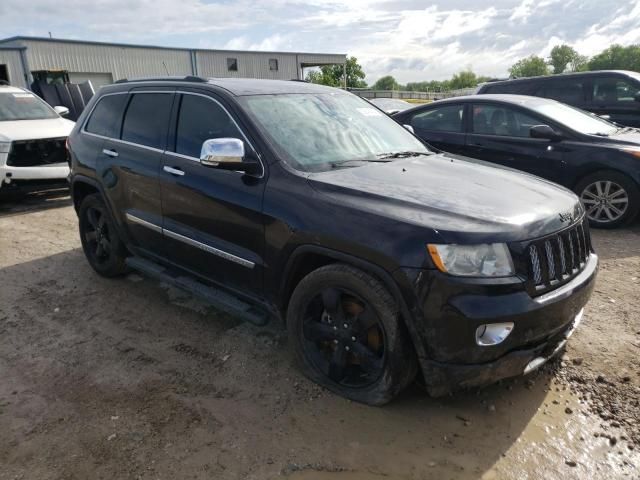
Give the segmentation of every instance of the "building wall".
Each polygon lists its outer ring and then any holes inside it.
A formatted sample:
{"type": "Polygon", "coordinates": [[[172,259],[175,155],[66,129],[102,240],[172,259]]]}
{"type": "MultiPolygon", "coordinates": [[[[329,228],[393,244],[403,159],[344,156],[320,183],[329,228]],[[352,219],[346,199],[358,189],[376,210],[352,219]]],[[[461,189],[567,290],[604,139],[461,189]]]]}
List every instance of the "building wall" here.
{"type": "Polygon", "coordinates": [[[159,49],[138,47],[125,47],[87,44],[67,42],[54,42],[27,40],[23,42],[27,49],[27,58],[30,70],[63,69],[70,72],[93,73],[111,73],[114,80],[146,76],[183,75],[188,75],[192,73],[190,52],[186,50],[159,49]]]}
{"type": "Polygon", "coordinates": [[[97,83],[104,83],[110,78],[114,81],[124,78],[173,75],[190,75],[194,74],[206,77],[242,77],[272,79],[296,79],[301,77],[300,66],[345,63],[346,55],[266,52],[248,52],[213,50],[195,50],[137,46],[98,44],[72,41],[31,38],[18,38],[0,43],[0,47],[25,47],[28,71],[61,69],[68,71],[74,80],[91,79],[97,83]],[[229,71],[227,67],[227,58],[237,58],[238,71],[229,71]],[[277,59],[278,70],[270,70],[269,59],[277,59]]]}
{"type": "Polygon", "coordinates": [[[26,87],[27,85],[24,76],[20,50],[10,49],[0,49],[0,65],[7,65],[9,80],[12,85],[20,87],[26,87]]]}

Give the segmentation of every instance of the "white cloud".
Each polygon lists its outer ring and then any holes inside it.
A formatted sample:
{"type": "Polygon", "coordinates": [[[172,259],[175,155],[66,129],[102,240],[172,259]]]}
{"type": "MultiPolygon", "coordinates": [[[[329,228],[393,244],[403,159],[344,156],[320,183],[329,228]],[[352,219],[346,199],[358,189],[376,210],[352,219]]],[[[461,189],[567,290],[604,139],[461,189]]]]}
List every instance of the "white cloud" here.
{"type": "Polygon", "coordinates": [[[101,0],[90,2],[83,0],[0,0],[0,14],[5,35],[46,35],[49,30],[55,37],[207,48],[310,51],[344,53],[357,56],[363,64],[369,83],[386,74],[392,74],[401,82],[446,78],[469,65],[479,74],[502,76],[515,61],[530,54],[547,56],[553,46],[562,42],[572,44],[581,54],[592,55],[614,43],[640,43],[640,3],[615,0],[493,0],[488,8],[485,3],[469,0],[430,0],[428,8],[422,0],[182,0],[101,0]]]}

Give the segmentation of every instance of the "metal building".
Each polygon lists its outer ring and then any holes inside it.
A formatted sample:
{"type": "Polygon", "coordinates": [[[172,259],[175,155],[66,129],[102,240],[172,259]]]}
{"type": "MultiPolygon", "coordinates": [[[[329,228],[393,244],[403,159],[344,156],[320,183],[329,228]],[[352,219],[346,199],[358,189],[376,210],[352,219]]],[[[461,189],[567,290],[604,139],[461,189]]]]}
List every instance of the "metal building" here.
{"type": "Polygon", "coordinates": [[[0,80],[5,70],[8,81],[14,85],[26,87],[32,80],[31,72],[64,70],[69,72],[69,80],[74,83],[91,80],[95,88],[125,78],[172,75],[194,75],[206,77],[241,77],[275,79],[302,79],[306,67],[329,65],[346,65],[346,55],[306,53],[192,49],[59,39],[20,36],[0,40],[0,80]]]}

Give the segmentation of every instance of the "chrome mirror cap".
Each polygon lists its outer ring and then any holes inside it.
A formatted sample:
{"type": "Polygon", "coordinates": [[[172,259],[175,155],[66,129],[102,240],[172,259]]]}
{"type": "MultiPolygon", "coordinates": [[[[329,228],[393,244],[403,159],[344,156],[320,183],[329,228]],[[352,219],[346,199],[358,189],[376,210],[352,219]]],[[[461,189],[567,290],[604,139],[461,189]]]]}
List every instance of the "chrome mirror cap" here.
{"type": "Polygon", "coordinates": [[[200,162],[204,165],[213,166],[217,166],[221,164],[238,163],[242,162],[245,155],[244,141],[236,138],[218,138],[205,140],[202,146],[200,157],[200,162]]]}
{"type": "Polygon", "coordinates": [[[415,134],[414,128],[411,125],[405,124],[402,126],[410,132],[414,134],[415,134]]]}
{"type": "Polygon", "coordinates": [[[68,110],[70,109],[65,106],[56,106],[55,105],[54,110],[59,116],[66,116],[68,115],[70,111],[68,110]]]}

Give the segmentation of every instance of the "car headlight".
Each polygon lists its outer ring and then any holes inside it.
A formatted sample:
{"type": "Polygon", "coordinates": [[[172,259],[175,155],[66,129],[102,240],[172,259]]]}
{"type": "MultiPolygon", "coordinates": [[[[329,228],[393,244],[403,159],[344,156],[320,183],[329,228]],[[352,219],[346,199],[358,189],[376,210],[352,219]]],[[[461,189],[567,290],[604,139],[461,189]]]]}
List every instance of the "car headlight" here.
{"type": "Polygon", "coordinates": [[[9,152],[11,148],[11,142],[0,142],[0,153],[9,153],[9,152]]]}
{"type": "Polygon", "coordinates": [[[445,244],[428,244],[428,251],[436,267],[443,272],[458,276],[479,277],[501,277],[513,275],[515,271],[510,253],[506,244],[502,243],[465,245],[445,244]]]}

